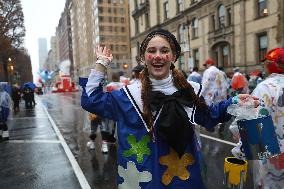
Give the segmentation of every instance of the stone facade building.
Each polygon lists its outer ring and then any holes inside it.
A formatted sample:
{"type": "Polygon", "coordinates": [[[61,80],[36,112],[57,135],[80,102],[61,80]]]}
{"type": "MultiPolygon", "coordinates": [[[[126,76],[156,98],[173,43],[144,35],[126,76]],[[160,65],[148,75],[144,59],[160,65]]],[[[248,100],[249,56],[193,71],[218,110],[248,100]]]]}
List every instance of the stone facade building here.
{"type": "Polygon", "coordinates": [[[131,56],[133,64],[137,64],[136,62],[140,43],[148,32],[157,28],[163,28],[168,30],[174,34],[180,42],[182,49],[182,53],[177,63],[178,67],[187,72],[195,66],[199,67],[200,70],[204,69],[202,65],[209,56],[215,61],[217,66],[223,68],[227,72],[231,72],[233,67],[239,66],[242,72],[249,72],[257,68],[261,68],[260,62],[266,52],[271,48],[284,46],[284,0],[183,0],[158,0],[154,1],[148,0],[134,0],[129,2],[130,11],[131,51],[131,56]]]}

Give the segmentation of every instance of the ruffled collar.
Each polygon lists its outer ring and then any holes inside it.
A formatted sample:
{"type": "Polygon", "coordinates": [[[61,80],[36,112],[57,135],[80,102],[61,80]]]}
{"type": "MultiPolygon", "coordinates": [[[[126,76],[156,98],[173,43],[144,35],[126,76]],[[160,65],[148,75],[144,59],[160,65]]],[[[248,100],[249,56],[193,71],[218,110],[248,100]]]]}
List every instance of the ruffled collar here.
{"type": "Polygon", "coordinates": [[[172,74],[168,74],[170,75],[166,78],[161,80],[158,80],[151,78],[150,79],[152,86],[152,90],[155,91],[160,91],[167,95],[168,95],[172,94],[177,91],[176,87],[174,86],[172,74]]]}

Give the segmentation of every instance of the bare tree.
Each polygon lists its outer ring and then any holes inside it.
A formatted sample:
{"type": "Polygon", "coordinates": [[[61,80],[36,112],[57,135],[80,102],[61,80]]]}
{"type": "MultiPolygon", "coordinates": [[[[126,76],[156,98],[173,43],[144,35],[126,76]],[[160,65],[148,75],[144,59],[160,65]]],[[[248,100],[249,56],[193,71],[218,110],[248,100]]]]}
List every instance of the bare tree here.
{"type": "Polygon", "coordinates": [[[24,38],[25,36],[24,17],[20,0],[0,0],[0,64],[2,61],[4,74],[5,75],[4,79],[8,81],[8,74],[7,65],[8,57],[12,56],[13,49],[17,49],[20,48],[23,43],[24,38]]]}

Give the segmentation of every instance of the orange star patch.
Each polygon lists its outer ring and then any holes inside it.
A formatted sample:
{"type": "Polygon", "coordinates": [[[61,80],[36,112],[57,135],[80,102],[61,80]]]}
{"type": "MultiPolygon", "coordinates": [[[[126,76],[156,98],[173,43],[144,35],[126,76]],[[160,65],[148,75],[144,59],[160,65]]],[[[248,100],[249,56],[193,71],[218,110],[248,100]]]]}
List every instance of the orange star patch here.
{"type": "Polygon", "coordinates": [[[170,153],[168,155],[160,157],[159,160],[160,164],[168,167],[164,173],[162,177],[162,183],[166,185],[169,185],[174,177],[176,176],[182,180],[186,180],[190,177],[190,173],[189,172],[186,168],[188,165],[192,165],[194,162],[194,158],[191,154],[187,153],[185,153],[179,160],[179,157],[177,153],[172,149],[170,149],[170,153]]]}

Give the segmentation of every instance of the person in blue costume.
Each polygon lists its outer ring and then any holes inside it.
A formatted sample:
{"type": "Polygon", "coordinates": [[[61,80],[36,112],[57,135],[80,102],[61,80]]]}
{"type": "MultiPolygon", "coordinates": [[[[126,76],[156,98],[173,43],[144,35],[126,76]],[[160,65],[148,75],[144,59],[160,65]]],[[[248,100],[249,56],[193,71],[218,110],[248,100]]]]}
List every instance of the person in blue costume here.
{"type": "Polygon", "coordinates": [[[241,103],[252,96],[246,95],[240,95],[210,106],[207,106],[203,98],[200,94],[202,88],[200,84],[193,82],[187,82],[181,72],[175,68],[174,64],[181,53],[181,49],[174,35],[168,31],[163,29],[158,29],[149,33],[141,44],[140,51],[141,64],[146,65],[141,74],[141,81],[123,87],[122,89],[110,92],[103,92],[103,83],[107,69],[111,63],[112,59],[112,54],[108,48],[98,46],[96,50],[97,59],[94,70],[92,69],[88,79],[84,78],[80,78],[80,84],[83,88],[81,99],[81,106],[86,110],[92,113],[117,121],[118,151],[118,189],[205,189],[202,179],[199,161],[200,151],[192,124],[198,124],[206,128],[211,128],[220,122],[224,122],[230,119],[230,115],[226,113],[227,107],[233,103],[241,103]]]}

